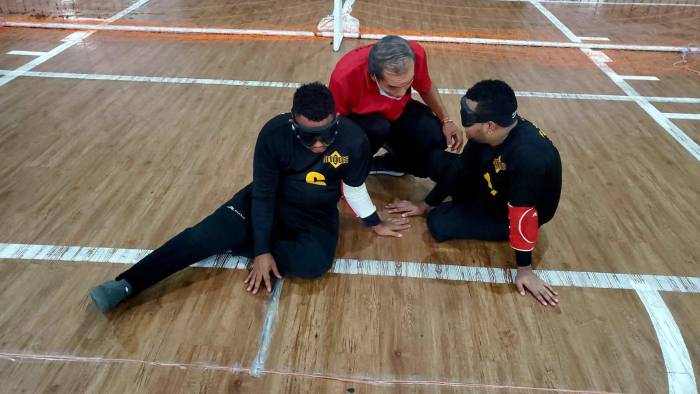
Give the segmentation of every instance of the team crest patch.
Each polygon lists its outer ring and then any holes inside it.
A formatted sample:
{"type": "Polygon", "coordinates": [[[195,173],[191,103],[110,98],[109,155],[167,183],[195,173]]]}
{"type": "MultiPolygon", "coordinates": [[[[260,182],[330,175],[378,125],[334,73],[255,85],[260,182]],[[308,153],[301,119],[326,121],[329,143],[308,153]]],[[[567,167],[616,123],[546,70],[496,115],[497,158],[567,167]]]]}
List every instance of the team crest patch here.
{"type": "Polygon", "coordinates": [[[335,168],[337,168],[343,164],[345,164],[349,163],[349,157],[347,156],[342,156],[338,151],[334,151],[331,155],[324,156],[324,163],[328,163],[335,168]]]}
{"type": "Polygon", "coordinates": [[[506,171],[506,163],[502,162],[501,156],[499,156],[493,160],[493,165],[496,173],[498,173],[501,171],[506,171]]]}
{"type": "Polygon", "coordinates": [[[324,175],[318,172],[310,171],[312,172],[307,173],[305,178],[306,182],[306,183],[321,186],[326,186],[326,179],[324,175]]]}

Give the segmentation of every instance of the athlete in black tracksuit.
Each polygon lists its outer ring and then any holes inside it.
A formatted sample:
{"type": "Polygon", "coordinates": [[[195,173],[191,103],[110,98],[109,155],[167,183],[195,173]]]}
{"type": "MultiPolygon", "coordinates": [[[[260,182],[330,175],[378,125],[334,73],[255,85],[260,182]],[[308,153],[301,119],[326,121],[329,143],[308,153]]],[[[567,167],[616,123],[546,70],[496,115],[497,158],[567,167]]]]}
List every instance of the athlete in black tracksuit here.
{"type": "MultiPolygon", "coordinates": [[[[117,277],[115,281],[109,281],[91,290],[91,295],[98,308],[104,312],[114,307],[125,298],[124,293],[131,297],[174,273],[209,256],[230,251],[234,254],[253,257],[270,253],[280,274],[308,278],[318,277],[330,269],[334,258],[338,238],[339,224],[337,205],[343,188],[363,187],[369,170],[370,156],[369,145],[365,133],[347,118],[338,116],[335,136],[323,153],[316,153],[302,143],[292,127],[292,113],[275,116],[261,130],[255,148],[253,181],[201,222],[183,231],[117,277]]],[[[383,224],[366,194],[371,207],[362,220],[381,235],[393,235],[377,231],[383,224]]],[[[330,101],[330,116],[334,117],[332,97],[324,85],[310,83],[330,101]]],[[[394,230],[401,230],[407,226],[389,226],[394,230]]]]}
{"type": "MultiPolygon", "coordinates": [[[[538,213],[538,227],[552,220],[558,206],[562,184],[560,156],[556,148],[543,132],[526,119],[518,117],[516,125],[501,145],[495,147],[469,139],[462,154],[458,155],[442,152],[435,152],[432,157],[432,177],[437,183],[424,201],[435,208],[428,213],[427,223],[433,237],[440,242],[455,239],[471,239],[501,241],[509,239],[509,206],[535,207],[538,213]],[[442,203],[450,195],[453,201],[442,203]]],[[[525,266],[531,264],[529,252],[516,251],[518,265],[525,266]]]]}
{"type": "Polygon", "coordinates": [[[519,270],[514,282],[522,295],[527,288],[544,305],[557,305],[556,292],[538,278],[531,269],[532,254],[537,238],[538,228],[552,219],[559,203],[562,184],[562,172],[559,152],[545,133],[527,120],[517,115],[517,101],[513,91],[504,81],[486,80],[475,84],[462,99],[462,123],[469,137],[463,152],[459,155],[435,150],[430,157],[430,176],[437,184],[422,202],[398,201],[387,205],[388,213],[401,213],[405,216],[427,214],[427,225],[434,239],[439,242],[457,239],[496,241],[510,240],[519,270]],[[451,201],[443,202],[449,196],[451,201]]]}
{"type": "MultiPolygon", "coordinates": [[[[290,130],[291,113],[274,117],[262,129],[255,148],[253,182],[242,189],[231,199],[198,224],[185,230],[117,277],[130,283],[135,294],[174,273],[209,256],[230,251],[238,255],[253,257],[265,253],[272,253],[281,274],[309,278],[319,277],[330,268],[334,258],[338,235],[339,222],[337,204],[341,195],[340,180],[351,186],[358,186],[365,182],[369,169],[369,147],[364,133],[351,122],[341,116],[338,136],[323,155],[314,154],[298,142],[290,130]],[[347,158],[347,163],[334,167],[326,158],[331,152],[347,158]]],[[[372,225],[380,223],[376,212],[373,218],[368,218],[372,225]]]]}

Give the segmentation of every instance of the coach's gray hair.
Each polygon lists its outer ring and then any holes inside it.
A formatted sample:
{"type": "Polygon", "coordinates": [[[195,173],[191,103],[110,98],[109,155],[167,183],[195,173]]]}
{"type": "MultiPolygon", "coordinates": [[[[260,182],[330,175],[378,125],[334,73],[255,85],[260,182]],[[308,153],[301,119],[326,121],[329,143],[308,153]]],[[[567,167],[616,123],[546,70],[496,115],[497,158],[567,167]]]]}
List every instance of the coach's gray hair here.
{"type": "Polygon", "coordinates": [[[407,64],[410,60],[415,61],[415,53],[406,40],[398,36],[385,36],[372,47],[369,53],[368,64],[369,73],[373,75],[378,79],[382,79],[384,70],[393,73],[400,74],[406,71],[407,64]]]}

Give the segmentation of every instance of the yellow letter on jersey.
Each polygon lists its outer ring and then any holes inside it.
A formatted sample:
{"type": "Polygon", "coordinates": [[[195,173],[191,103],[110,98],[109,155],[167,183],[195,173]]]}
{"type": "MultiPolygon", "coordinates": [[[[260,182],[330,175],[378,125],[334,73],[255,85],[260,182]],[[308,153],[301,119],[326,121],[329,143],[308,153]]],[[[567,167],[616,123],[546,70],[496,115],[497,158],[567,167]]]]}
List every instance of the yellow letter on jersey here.
{"type": "Polygon", "coordinates": [[[312,172],[314,171],[307,173],[306,178],[307,179],[305,179],[307,183],[321,186],[326,186],[325,177],[324,175],[318,172],[312,172]]]}

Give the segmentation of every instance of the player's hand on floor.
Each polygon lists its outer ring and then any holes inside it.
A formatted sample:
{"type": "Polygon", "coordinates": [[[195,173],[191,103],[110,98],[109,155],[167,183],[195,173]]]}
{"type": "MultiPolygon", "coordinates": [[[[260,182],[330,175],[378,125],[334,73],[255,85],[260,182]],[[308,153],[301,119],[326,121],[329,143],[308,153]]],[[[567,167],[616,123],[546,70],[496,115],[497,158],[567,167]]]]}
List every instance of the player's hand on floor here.
{"type": "Polygon", "coordinates": [[[283,277],[279,273],[274,257],[269,253],[259,255],[254,259],[251,270],[244,283],[248,285],[246,290],[256,295],[262,282],[263,282],[269,294],[271,292],[273,283],[269,272],[273,272],[274,276],[280,279],[283,277]]]}
{"type": "Polygon", "coordinates": [[[420,216],[424,214],[430,207],[423,201],[415,203],[411,201],[405,200],[397,200],[387,204],[385,206],[387,213],[394,214],[399,214],[403,217],[420,216]]]}
{"type": "Polygon", "coordinates": [[[518,268],[516,277],[514,282],[520,295],[524,296],[527,289],[539,302],[546,306],[548,305],[555,306],[557,305],[559,301],[557,297],[558,293],[549,285],[541,279],[532,271],[531,267],[520,267],[518,268]]]}
{"type": "Polygon", "coordinates": [[[391,218],[387,220],[383,220],[377,225],[372,227],[375,233],[380,236],[385,236],[402,237],[401,231],[405,230],[410,228],[409,220],[405,218],[391,218]]]}

